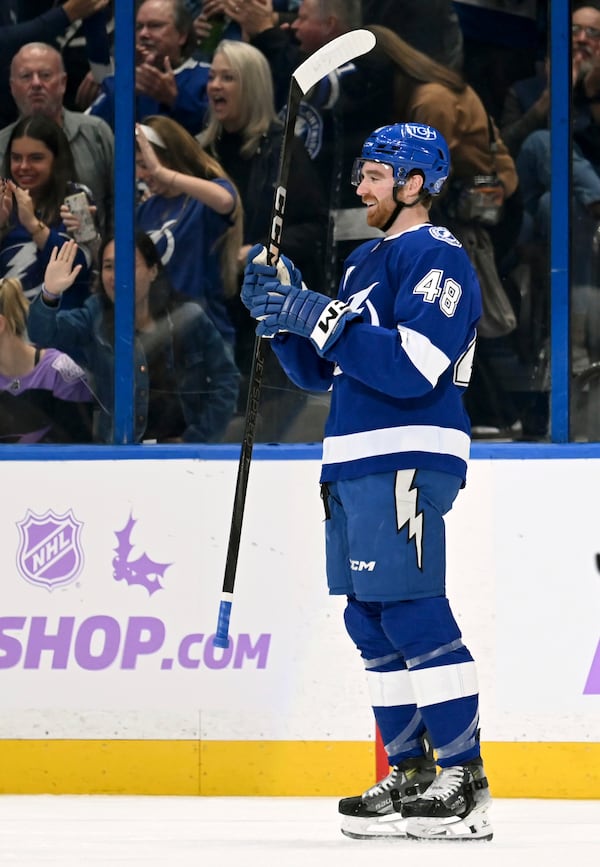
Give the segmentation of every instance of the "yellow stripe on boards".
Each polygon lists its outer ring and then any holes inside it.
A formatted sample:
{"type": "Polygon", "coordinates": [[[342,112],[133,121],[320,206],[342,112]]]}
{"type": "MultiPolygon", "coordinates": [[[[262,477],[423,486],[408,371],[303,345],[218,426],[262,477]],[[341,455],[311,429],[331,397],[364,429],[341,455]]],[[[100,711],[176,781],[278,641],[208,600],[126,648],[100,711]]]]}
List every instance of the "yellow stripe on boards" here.
{"type": "Polygon", "coordinates": [[[343,796],[349,788],[370,786],[374,780],[375,745],[369,742],[188,741],[124,740],[0,740],[0,794],[97,794],[286,796],[343,796]]]}
{"type": "Polygon", "coordinates": [[[0,792],[18,794],[158,794],[199,795],[200,742],[195,741],[111,740],[1,740],[0,745],[0,792]]]}
{"type": "Polygon", "coordinates": [[[544,798],[559,799],[600,799],[600,743],[546,742],[495,742],[482,744],[482,755],[492,797],[544,798]]]}
{"type": "MultiPolygon", "coordinates": [[[[0,794],[81,794],[247,796],[317,796],[340,797],[359,793],[375,781],[375,742],[240,741],[73,740],[0,740],[0,794]]],[[[481,746],[492,795],[498,798],[529,798],[600,799],[600,743],[528,743],[486,742],[481,746]]]]}

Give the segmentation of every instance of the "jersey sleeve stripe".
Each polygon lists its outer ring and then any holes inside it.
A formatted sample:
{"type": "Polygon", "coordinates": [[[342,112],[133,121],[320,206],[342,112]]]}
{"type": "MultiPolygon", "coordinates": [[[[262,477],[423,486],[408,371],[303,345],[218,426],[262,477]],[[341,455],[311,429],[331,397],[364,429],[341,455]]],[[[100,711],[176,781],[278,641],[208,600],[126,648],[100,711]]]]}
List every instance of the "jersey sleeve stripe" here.
{"type": "Polygon", "coordinates": [[[413,365],[429,382],[432,386],[436,385],[440,377],[450,364],[450,359],[424,335],[415,330],[398,325],[397,329],[400,336],[403,349],[413,365]]]}

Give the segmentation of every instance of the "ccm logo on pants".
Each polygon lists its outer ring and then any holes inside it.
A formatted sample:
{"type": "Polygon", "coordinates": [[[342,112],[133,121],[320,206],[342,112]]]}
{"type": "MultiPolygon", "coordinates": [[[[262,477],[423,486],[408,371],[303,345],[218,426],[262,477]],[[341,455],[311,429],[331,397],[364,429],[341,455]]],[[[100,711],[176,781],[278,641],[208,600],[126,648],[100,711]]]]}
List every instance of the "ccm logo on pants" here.
{"type": "Polygon", "coordinates": [[[350,560],[350,567],[352,571],[367,571],[371,572],[374,571],[376,565],[376,561],[350,560]]]}

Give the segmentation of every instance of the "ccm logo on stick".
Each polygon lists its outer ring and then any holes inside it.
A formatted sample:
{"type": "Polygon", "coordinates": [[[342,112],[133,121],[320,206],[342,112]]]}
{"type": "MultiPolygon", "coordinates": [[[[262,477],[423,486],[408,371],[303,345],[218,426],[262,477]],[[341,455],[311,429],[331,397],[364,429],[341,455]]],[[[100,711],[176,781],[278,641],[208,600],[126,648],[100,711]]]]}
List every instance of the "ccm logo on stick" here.
{"type": "Polygon", "coordinates": [[[274,206],[274,211],[270,236],[269,251],[271,261],[278,257],[281,242],[281,238],[283,223],[283,215],[285,210],[286,200],[286,190],[283,186],[279,186],[276,191],[274,206]]]}

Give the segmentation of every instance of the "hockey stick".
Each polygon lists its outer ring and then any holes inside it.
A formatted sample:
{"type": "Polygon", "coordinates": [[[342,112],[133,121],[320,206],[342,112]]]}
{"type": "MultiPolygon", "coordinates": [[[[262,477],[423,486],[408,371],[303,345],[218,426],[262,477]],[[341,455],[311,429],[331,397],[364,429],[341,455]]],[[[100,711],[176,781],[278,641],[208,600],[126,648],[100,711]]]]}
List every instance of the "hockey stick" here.
{"type": "MultiPolygon", "coordinates": [[[[273,203],[270,236],[267,252],[268,263],[273,266],[279,257],[285,207],[295,125],[301,100],[318,82],[340,66],[370,51],[375,46],[375,36],[368,30],[355,30],[342,35],[323,46],[302,63],[293,73],[290,84],[276,189],[273,203]]],[[[213,646],[224,648],[229,646],[228,634],[249,472],[254,442],[264,363],[260,336],[256,337],[254,347],[241,450],[235,492],[225,571],[216,632],[213,638],[213,646]]]]}

